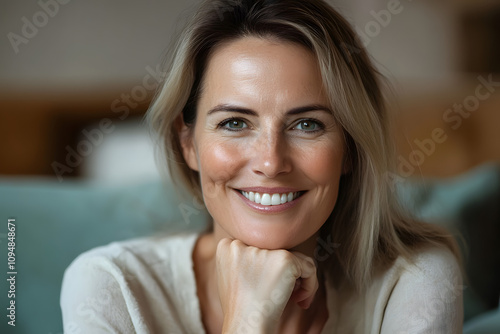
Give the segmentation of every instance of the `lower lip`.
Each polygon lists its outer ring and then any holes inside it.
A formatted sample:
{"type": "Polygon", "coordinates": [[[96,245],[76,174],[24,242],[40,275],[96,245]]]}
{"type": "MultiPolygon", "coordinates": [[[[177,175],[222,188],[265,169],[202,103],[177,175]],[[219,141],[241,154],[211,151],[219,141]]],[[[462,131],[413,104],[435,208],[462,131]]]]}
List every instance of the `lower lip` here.
{"type": "Polygon", "coordinates": [[[278,205],[273,205],[267,206],[255,203],[246,198],[246,197],[237,190],[235,190],[236,194],[251,208],[257,211],[265,213],[279,213],[287,210],[292,208],[296,206],[305,194],[306,193],[302,193],[302,195],[294,200],[293,201],[278,205]]]}

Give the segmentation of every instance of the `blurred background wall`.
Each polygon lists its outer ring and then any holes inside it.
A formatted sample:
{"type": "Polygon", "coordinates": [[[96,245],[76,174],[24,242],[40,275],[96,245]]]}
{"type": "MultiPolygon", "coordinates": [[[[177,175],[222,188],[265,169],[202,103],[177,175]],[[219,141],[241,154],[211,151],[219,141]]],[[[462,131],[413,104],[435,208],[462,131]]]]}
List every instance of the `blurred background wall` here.
{"type": "MultiPolygon", "coordinates": [[[[162,72],[163,56],[198,1],[191,0],[177,1],[106,1],[48,0],[15,2],[0,0],[0,9],[0,175],[57,177],[60,181],[78,177],[96,181],[119,182],[156,176],[151,142],[141,121],[162,72]]],[[[394,116],[393,128],[398,152],[398,171],[405,177],[435,176],[442,177],[456,175],[484,162],[500,160],[500,75],[500,0],[329,0],[355,27],[379,68],[391,83],[390,108],[394,116]]]]}

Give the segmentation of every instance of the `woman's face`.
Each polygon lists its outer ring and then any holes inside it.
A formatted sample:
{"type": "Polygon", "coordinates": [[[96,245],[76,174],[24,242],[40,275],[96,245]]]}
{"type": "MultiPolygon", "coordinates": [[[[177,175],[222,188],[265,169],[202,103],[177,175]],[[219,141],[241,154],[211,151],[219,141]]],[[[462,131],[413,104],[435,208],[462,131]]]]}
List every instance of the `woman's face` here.
{"type": "Polygon", "coordinates": [[[217,48],[209,59],[197,108],[197,119],[192,133],[185,126],[181,133],[181,141],[185,158],[190,168],[199,172],[205,204],[214,220],[214,232],[220,237],[228,237],[240,240],[248,245],[268,249],[291,249],[314,237],[333,209],[337,198],[340,177],[343,171],[344,145],[341,127],[336,122],[329,108],[329,104],[323,89],[320,71],[314,55],[303,46],[254,37],[245,37],[217,48]]]}

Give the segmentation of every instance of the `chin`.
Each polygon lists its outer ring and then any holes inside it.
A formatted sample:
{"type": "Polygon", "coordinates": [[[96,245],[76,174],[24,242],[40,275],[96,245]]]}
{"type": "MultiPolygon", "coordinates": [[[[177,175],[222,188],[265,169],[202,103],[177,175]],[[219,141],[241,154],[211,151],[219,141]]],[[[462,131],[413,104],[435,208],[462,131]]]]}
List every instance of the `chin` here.
{"type": "Polygon", "coordinates": [[[268,250],[285,249],[289,250],[297,247],[314,237],[320,228],[322,224],[302,223],[306,220],[303,216],[291,215],[254,216],[241,214],[240,216],[232,215],[228,217],[221,216],[214,220],[214,227],[217,235],[239,240],[246,245],[268,250]]]}
{"type": "Polygon", "coordinates": [[[252,239],[250,240],[242,240],[244,243],[250,246],[256,247],[260,249],[274,250],[281,249],[288,249],[292,248],[287,243],[277,242],[271,239],[252,239]]]}
{"type": "Polygon", "coordinates": [[[282,229],[278,231],[260,231],[255,229],[250,231],[242,231],[236,234],[235,238],[241,241],[247,245],[255,247],[262,249],[274,250],[279,249],[291,249],[298,246],[306,240],[297,239],[297,235],[301,234],[289,233],[283,233],[282,229]]]}

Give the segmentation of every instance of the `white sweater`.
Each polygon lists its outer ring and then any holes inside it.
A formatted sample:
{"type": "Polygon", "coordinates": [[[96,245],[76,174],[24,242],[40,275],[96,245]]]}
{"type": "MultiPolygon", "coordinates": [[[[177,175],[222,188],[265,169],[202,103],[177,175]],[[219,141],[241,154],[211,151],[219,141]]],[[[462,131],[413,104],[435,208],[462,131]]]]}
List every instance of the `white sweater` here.
{"type": "MultiPolygon", "coordinates": [[[[89,251],[79,256],[66,270],[62,284],[61,301],[65,334],[132,333],[204,333],[193,268],[192,254],[198,234],[183,235],[151,237],[113,243],[89,251]]],[[[412,265],[402,258],[398,258],[391,267],[375,276],[365,294],[359,295],[346,285],[335,288],[331,285],[327,285],[327,293],[329,317],[323,332],[343,334],[358,333],[410,334],[417,333],[462,333],[463,311],[462,302],[462,280],[459,266],[449,250],[433,248],[419,254],[412,265]]]]}

